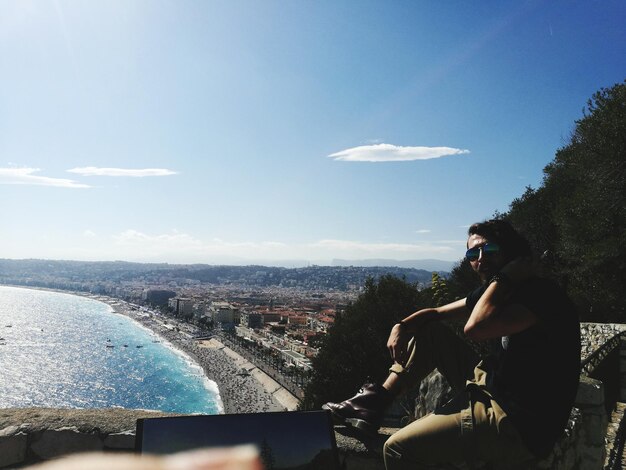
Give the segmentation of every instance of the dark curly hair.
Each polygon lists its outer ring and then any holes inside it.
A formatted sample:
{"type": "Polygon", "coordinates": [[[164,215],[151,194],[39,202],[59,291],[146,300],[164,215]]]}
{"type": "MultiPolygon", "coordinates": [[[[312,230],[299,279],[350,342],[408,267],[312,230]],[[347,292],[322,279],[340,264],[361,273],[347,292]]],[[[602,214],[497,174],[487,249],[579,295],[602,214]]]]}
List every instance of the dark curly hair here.
{"type": "Polygon", "coordinates": [[[487,221],[476,223],[470,226],[468,230],[468,236],[475,235],[481,236],[492,242],[497,243],[502,249],[506,263],[520,257],[528,257],[532,256],[532,251],[529,242],[520,234],[515,230],[509,222],[501,219],[493,219],[487,221]]]}

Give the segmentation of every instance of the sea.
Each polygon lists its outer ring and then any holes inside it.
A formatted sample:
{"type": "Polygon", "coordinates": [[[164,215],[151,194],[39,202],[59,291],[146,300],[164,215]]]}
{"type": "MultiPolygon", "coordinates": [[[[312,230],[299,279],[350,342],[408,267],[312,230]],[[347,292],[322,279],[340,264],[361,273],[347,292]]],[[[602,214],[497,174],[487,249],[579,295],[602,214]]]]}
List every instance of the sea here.
{"type": "Polygon", "coordinates": [[[108,304],[84,297],[56,292],[0,286],[0,408],[45,407],[80,408],[107,408],[116,407],[186,413],[217,414],[223,411],[216,384],[205,377],[201,368],[183,353],[132,319],[114,312],[108,304]]]}

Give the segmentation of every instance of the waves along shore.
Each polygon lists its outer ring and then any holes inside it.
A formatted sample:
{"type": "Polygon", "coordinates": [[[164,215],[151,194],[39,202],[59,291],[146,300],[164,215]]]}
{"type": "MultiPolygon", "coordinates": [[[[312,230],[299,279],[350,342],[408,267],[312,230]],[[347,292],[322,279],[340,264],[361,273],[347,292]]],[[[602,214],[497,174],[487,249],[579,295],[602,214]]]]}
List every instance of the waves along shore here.
{"type": "Polygon", "coordinates": [[[294,411],[300,402],[293,395],[251,363],[215,339],[201,340],[193,339],[195,326],[180,322],[152,311],[138,311],[125,302],[117,299],[102,296],[88,295],[88,297],[106,303],[111,306],[114,312],[129,317],[169,342],[175,347],[190,356],[203,370],[207,378],[217,384],[224,412],[228,414],[237,413],[283,411],[294,411]]]}

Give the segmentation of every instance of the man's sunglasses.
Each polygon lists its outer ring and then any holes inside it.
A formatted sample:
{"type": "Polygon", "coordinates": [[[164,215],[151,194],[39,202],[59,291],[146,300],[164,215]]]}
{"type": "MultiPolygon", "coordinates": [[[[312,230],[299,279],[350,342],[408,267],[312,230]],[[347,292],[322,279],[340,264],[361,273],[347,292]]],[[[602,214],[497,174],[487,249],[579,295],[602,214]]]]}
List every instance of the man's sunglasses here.
{"type": "Polygon", "coordinates": [[[482,249],[483,256],[486,256],[498,253],[500,252],[500,246],[494,243],[487,243],[481,246],[477,246],[467,250],[465,256],[469,261],[474,261],[480,257],[480,253],[482,249]]]}

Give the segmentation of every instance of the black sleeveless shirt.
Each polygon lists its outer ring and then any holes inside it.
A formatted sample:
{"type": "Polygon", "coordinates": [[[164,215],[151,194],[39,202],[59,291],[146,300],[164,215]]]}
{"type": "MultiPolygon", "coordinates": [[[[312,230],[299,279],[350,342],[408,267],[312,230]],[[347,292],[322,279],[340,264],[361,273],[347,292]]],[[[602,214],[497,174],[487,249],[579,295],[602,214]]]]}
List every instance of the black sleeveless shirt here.
{"type": "MultiPolygon", "coordinates": [[[[524,331],[503,338],[494,348],[493,353],[482,362],[488,377],[487,387],[518,431],[527,447],[539,458],[548,454],[566,426],[577,391],[580,372],[580,329],[575,307],[564,291],[556,283],[535,276],[518,286],[508,302],[525,306],[537,316],[538,322],[524,331]]],[[[466,307],[471,311],[485,291],[486,286],[482,286],[467,296],[466,307]]]]}

